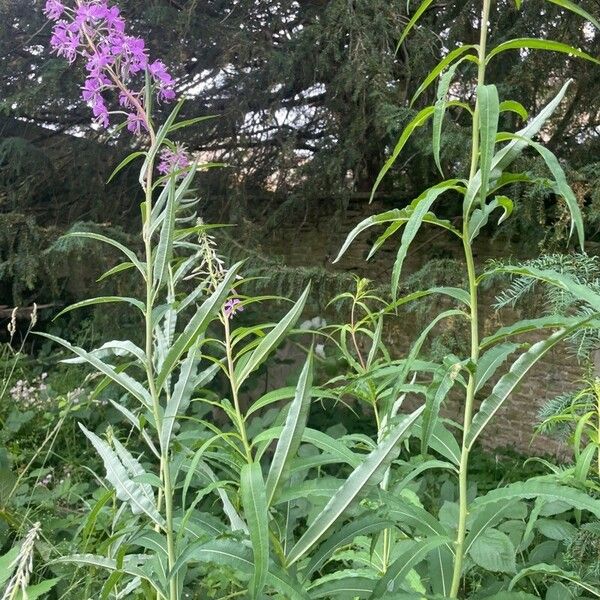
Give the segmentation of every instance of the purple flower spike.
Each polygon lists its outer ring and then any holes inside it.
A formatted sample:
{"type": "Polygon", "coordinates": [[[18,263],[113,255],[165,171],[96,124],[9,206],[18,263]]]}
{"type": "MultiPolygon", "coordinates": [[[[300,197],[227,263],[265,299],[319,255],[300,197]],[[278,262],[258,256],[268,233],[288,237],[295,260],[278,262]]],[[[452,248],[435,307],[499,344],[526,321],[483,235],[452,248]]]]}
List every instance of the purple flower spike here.
{"type": "Polygon", "coordinates": [[[241,300],[238,298],[232,298],[227,300],[224,306],[224,311],[225,315],[228,319],[232,319],[236,314],[244,311],[243,306],[241,306],[241,300]]]}
{"type": "Polygon", "coordinates": [[[44,14],[49,18],[56,21],[62,16],[65,10],[65,6],[61,2],[57,0],[47,0],[45,5],[44,14]]]}
{"type": "Polygon", "coordinates": [[[171,101],[175,99],[175,82],[160,59],[150,63],[144,39],[125,34],[126,25],[117,6],[109,6],[108,0],[76,0],[74,8],[70,9],[60,0],[47,0],[44,11],[49,18],[56,21],[50,43],[54,52],[72,62],[80,55],[85,59],[88,76],[82,90],[82,97],[92,108],[96,122],[106,127],[110,124],[106,105],[107,93],[113,93],[119,97],[119,103],[128,111],[127,128],[138,136],[149,129],[148,120],[143,101],[144,80],[136,77],[147,70],[155,83],[156,94],[159,101],[171,101]],[[133,83],[136,78],[141,79],[138,84],[133,83]]]}
{"type": "Polygon", "coordinates": [[[178,143],[173,151],[171,148],[164,148],[159,155],[161,160],[157,168],[160,173],[164,175],[181,171],[178,176],[182,177],[186,174],[183,171],[189,167],[191,163],[189,155],[185,146],[178,143]]]}

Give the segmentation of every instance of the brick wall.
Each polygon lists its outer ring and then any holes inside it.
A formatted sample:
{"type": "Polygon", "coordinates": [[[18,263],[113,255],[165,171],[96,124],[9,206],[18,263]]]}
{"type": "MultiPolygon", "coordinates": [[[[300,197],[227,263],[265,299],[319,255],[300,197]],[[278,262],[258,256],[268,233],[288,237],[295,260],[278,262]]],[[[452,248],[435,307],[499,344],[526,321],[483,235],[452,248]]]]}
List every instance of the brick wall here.
{"type": "MultiPolygon", "coordinates": [[[[322,223],[306,222],[299,231],[293,227],[282,227],[273,238],[265,242],[265,249],[282,256],[288,265],[299,266],[320,265],[333,270],[351,271],[379,283],[388,283],[397,247],[397,237],[367,263],[365,259],[375,234],[383,230],[375,228],[361,235],[338,264],[331,264],[348,232],[361,220],[386,208],[382,203],[369,204],[362,201],[350,205],[343,223],[333,231],[330,220],[324,219],[322,223]]],[[[509,447],[527,453],[566,456],[567,449],[554,440],[533,435],[533,427],[537,420],[537,411],[546,401],[568,390],[574,389],[582,375],[581,368],[565,346],[552,351],[536,366],[499,411],[482,438],[482,442],[488,449],[509,447]]],[[[459,258],[461,249],[451,235],[444,232],[432,240],[440,229],[429,230],[426,235],[416,239],[405,263],[403,272],[409,274],[424,264],[431,255],[459,258]]],[[[388,326],[387,339],[400,357],[405,351],[417,332],[414,318],[400,318],[388,326]]],[[[481,304],[481,321],[486,332],[519,319],[519,314],[513,311],[500,317],[490,307],[492,296],[488,297],[483,296],[481,304]]],[[[479,268],[487,258],[502,256],[505,250],[501,245],[483,239],[475,249],[476,258],[479,268]]],[[[452,397],[445,408],[445,414],[460,421],[462,398],[452,397]]],[[[492,385],[483,390],[483,398],[492,385]]],[[[525,341],[535,341],[535,335],[525,341]]]]}

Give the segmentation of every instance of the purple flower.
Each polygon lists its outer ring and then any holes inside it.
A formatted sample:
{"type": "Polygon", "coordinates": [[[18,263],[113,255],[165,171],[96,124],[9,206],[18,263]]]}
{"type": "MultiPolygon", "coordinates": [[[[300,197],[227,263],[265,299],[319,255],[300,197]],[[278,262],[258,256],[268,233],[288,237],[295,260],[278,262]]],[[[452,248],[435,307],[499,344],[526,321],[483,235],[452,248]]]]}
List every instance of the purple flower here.
{"type": "MultiPolygon", "coordinates": [[[[189,155],[184,145],[177,144],[174,149],[168,148],[164,148],[159,155],[161,160],[157,168],[160,173],[164,175],[177,172],[183,171],[189,167],[191,163],[189,155]]],[[[180,177],[184,175],[184,173],[180,173],[180,177]]]]}
{"type": "Polygon", "coordinates": [[[141,135],[142,131],[148,129],[147,124],[144,118],[137,113],[129,113],[127,119],[127,129],[132,133],[136,135],[141,135]]]}
{"type": "Polygon", "coordinates": [[[166,67],[162,61],[156,60],[148,66],[148,71],[157,85],[158,93],[158,99],[167,102],[172,101],[176,96],[174,89],[175,82],[171,75],[167,71],[166,67]]]}
{"type": "Polygon", "coordinates": [[[110,53],[110,49],[106,47],[97,47],[95,52],[89,56],[86,68],[91,75],[99,77],[106,68],[114,63],[114,58],[110,53]]]}
{"type": "Polygon", "coordinates": [[[65,10],[65,6],[61,2],[57,0],[47,0],[45,5],[44,14],[49,18],[56,21],[61,17],[65,10]]]}
{"type": "Polygon", "coordinates": [[[97,96],[92,106],[92,110],[94,117],[95,122],[99,124],[105,128],[108,128],[109,124],[109,113],[102,96],[97,96]]]}
{"type": "Polygon", "coordinates": [[[73,63],[79,54],[86,59],[87,78],[82,90],[82,97],[92,108],[96,122],[108,127],[109,120],[105,94],[110,91],[118,95],[120,104],[128,111],[127,128],[132,132],[138,134],[149,128],[143,100],[144,81],[134,84],[135,76],[147,69],[155,84],[156,94],[159,101],[172,101],[175,97],[175,82],[162,61],[157,60],[149,65],[148,52],[143,39],[125,34],[125,22],[117,6],[109,6],[108,0],[76,0],[74,9],[68,9],[60,0],[47,0],[44,13],[56,21],[50,43],[54,52],[73,63]]]}
{"type": "Polygon", "coordinates": [[[58,56],[63,56],[71,63],[75,61],[81,42],[78,27],[73,23],[69,23],[63,20],[56,23],[50,43],[58,56]]]}
{"type": "Polygon", "coordinates": [[[244,311],[243,306],[241,306],[241,302],[239,298],[232,298],[227,300],[224,306],[224,311],[225,315],[228,319],[232,319],[235,314],[244,311]]]}

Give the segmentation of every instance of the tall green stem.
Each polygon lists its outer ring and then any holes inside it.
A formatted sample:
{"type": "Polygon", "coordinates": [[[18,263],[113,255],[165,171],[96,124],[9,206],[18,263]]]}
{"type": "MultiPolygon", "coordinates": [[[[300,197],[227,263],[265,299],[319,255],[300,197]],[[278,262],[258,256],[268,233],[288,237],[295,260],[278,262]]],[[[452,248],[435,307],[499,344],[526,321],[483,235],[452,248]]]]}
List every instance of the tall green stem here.
{"type": "MultiPolygon", "coordinates": [[[[467,387],[463,421],[463,437],[459,473],[459,516],[455,549],[455,556],[452,581],[450,593],[450,598],[457,598],[460,586],[465,550],[464,546],[468,513],[468,483],[469,449],[466,442],[468,432],[472,422],[476,383],[474,374],[470,373],[467,387]]],[[[470,301],[470,331],[471,345],[470,356],[472,364],[476,366],[479,356],[478,293],[475,268],[471,243],[469,239],[469,214],[465,214],[463,224],[463,246],[466,263],[470,301]]],[[[485,82],[485,64],[488,24],[491,4],[491,0],[483,0],[483,4],[480,28],[480,39],[478,51],[478,74],[477,83],[482,86],[485,82]]],[[[473,178],[477,171],[479,160],[479,101],[477,100],[473,117],[473,124],[471,161],[469,179],[473,178]]]]}
{"type": "MultiPolygon", "coordinates": [[[[145,344],[147,380],[152,401],[152,409],[156,430],[160,433],[162,423],[160,401],[160,391],[156,389],[153,354],[153,324],[152,315],[154,304],[153,271],[153,258],[151,232],[152,194],[153,183],[152,176],[154,166],[153,161],[149,162],[145,186],[145,206],[143,230],[146,264],[146,296],[145,319],[145,344]]],[[[165,510],[165,533],[167,544],[167,553],[169,570],[173,568],[176,561],[175,542],[173,522],[173,490],[170,471],[169,448],[160,446],[160,475],[163,486],[165,510]]],[[[178,586],[176,577],[171,577],[169,581],[169,593],[168,600],[178,600],[178,586]]],[[[151,147],[155,146],[155,136],[151,130],[151,147]]]]}
{"type": "Polygon", "coordinates": [[[246,431],[245,421],[241,409],[239,398],[239,386],[235,376],[235,369],[232,351],[231,336],[229,322],[229,318],[223,311],[223,319],[225,334],[226,355],[227,359],[231,391],[232,395],[237,423],[236,424],[244,450],[246,459],[250,464],[252,461],[252,453],[246,431]]]}

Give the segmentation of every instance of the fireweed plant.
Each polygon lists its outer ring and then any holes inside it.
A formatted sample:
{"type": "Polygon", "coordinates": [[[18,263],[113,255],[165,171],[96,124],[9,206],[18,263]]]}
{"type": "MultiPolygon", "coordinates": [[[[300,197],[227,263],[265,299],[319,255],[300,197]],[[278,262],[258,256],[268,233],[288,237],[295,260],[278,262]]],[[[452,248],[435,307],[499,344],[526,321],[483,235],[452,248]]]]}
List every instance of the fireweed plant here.
{"type": "MultiPolygon", "coordinates": [[[[112,340],[89,352],[55,336],[45,335],[99,372],[122,395],[111,402],[122,416],[123,428],[94,433],[81,424],[82,431],[102,460],[107,473],[74,542],[79,553],[59,556],[48,567],[54,575],[80,582],[79,565],[89,574],[77,588],[77,598],[292,598],[537,598],[554,578],[568,583],[570,591],[600,596],[596,588],[559,563],[560,551],[542,553],[546,538],[556,534],[552,515],[563,530],[589,513],[600,518],[600,503],[561,472],[500,488],[477,498],[468,476],[470,451],[486,426],[530,368],[552,347],[577,330],[599,326],[600,296],[562,273],[530,267],[496,267],[493,272],[476,273],[471,244],[497,208],[510,217],[513,202],[499,193],[508,183],[528,181],[527,175],[504,172],[527,146],[542,154],[554,178],[553,188],[568,204],[579,241],[583,241],[582,217],[557,159],[533,139],[564,97],[569,83],[516,135],[497,131],[500,114],[506,110],[525,112],[516,101],[500,101],[495,86],[484,83],[486,63],[506,50],[541,47],[594,60],[575,48],[542,40],[513,40],[486,51],[490,1],[484,0],[479,44],[460,46],[445,57],[416,92],[415,99],[440,75],[437,103],[420,111],[408,126],[377,180],[377,187],[415,129],[433,118],[434,153],[438,167],[443,116],[448,107],[463,109],[474,118],[469,177],[447,179],[424,192],[406,208],[371,217],[352,231],[341,252],[368,226],[388,224],[373,251],[404,227],[391,286],[396,297],[403,259],[422,223],[443,227],[460,240],[464,251],[469,289],[434,288],[386,303],[372,294],[364,280],[338,300],[350,303],[350,322],[322,332],[346,359],[347,373],[320,386],[313,385],[313,365],[318,358],[309,351],[295,386],[272,390],[250,402],[245,394],[256,371],[295,327],[309,295],[308,288],[279,322],[240,327],[239,311],[262,299],[243,296],[242,264],[226,265],[219,257],[210,226],[198,219],[192,184],[200,163],[169,136],[200,119],[178,121],[181,102],[159,128],[152,120],[152,103],[175,100],[175,82],[161,61],[150,61],[143,40],[130,36],[118,9],[102,0],[68,5],[48,0],[45,14],[56,23],[51,47],[69,61],[83,60],[88,75],[82,92],[99,126],[127,127],[144,149],[129,155],[116,170],[141,159],[143,257],[109,237],[91,233],[76,234],[115,246],[125,258],[105,276],[131,271],[145,284],[144,298],[112,296],[89,299],[67,309],[119,301],[140,314],[145,342],[141,348],[129,340],[112,340]],[[477,308],[479,284],[498,272],[536,278],[574,294],[591,307],[583,317],[552,316],[512,324],[481,340],[477,308]],[[402,359],[394,360],[386,347],[385,317],[403,304],[437,293],[458,304],[437,314],[402,359]],[[373,411],[375,436],[324,432],[306,426],[312,401],[322,399],[343,402],[356,397],[373,411]],[[423,358],[421,350],[431,331],[451,319],[468,324],[472,349],[468,357],[448,356],[440,365],[423,358]],[[446,98],[458,66],[477,65],[476,105],[446,98]],[[418,495],[427,473],[442,470],[459,483],[456,502],[445,492],[443,504],[418,495]],[[461,230],[429,211],[444,193],[464,198],[461,230]],[[441,418],[438,411],[451,389],[464,396],[464,421],[458,425],[441,418]],[[519,341],[518,334],[549,329],[554,332],[530,347],[519,341]],[[517,352],[518,356],[489,394],[484,394],[491,377],[517,352]],[[402,416],[403,405],[415,399],[423,406],[402,416]],[[484,398],[476,413],[476,397],[484,398]]],[[[567,0],[553,1],[594,22],[593,18],[567,0]]],[[[408,24],[406,36],[431,2],[427,0],[408,24]]]]}
{"type": "Polygon", "coordinates": [[[144,258],[113,239],[94,233],[73,234],[115,246],[125,258],[104,276],[132,271],[143,280],[146,291],[144,299],[114,296],[89,299],[66,309],[120,301],[138,312],[144,324],[145,344],[141,348],[129,340],[113,340],[90,352],[52,335],[44,335],[77,355],[69,361],[89,364],[124,393],[112,402],[128,429],[126,446],[112,429],[98,435],[81,424],[81,429],[104,463],[109,490],[95,502],[81,530],[81,553],[58,558],[53,565],[75,565],[107,574],[97,589],[98,576],[90,576],[78,597],[176,599],[215,592],[220,597],[309,597],[309,586],[319,598],[331,583],[311,576],[324,559],[308,564],[308,558],[331,528],[337,525],[370,482],[378,479],[398,453],[399,443],[419,416],[421,409],[390,424],[378,445],[350,439],[344,442],[306,427],[311,398],[320,392],[312,387],[313,355],[310,351],[295,388],[272,391],[245,408],[241,393],[248,380],[286,336],[300,316],[308,296],[308,287],[279,323],[235,328],[237,314],[259,298],[242,297],[241,263],[227,267],[219,257],[209,227],[197,217],[191,184],[200,165],[184,148],[168,139],[172,132],[202,120],[177,121],[181,102],[158,129],[152,119],[152,103],[173,101],[175,82],[161,61],[150,62],[143,40],[129,35],[118,8],[100,0],[69,5],[49,0],[44,13],[55,22],[51,43],[54,52],[72,62],[83,60],[88,75],[82,89],[83,99],[90,104],[97,126],[125,126],[147,149],[132,153],[117,169],[143,158],[139,181],[146,196],[141,206],[144,258]],[[333,479],[337,489],[316,489],[305,480],[309,471],[334,463],[347,465],[348,479],[333,479]],[[218,398],[204,387],[219,375],[228,381],[228,398],[218,398]],[[257,416],[276,402],[292,400],[276,417],[257,416]],[[105,534],[95,553],[88,553],[90,533],[97,528],[105,534]],[[216,412],[227,417],[231,426],[220,429],[210,417],[216,412]],[[314,451],[299,457],[300,443],[314,451]],[[110,524],[104,519],[111,506],[116,506],[110,524]],[[215,576],[214,565],[222,565],[222,577],[215,576]],[[254,418],[269,427],[255,427],[254,418]],[[300,577],[297,571],[311,567],[300,577]],[[109,111],[112,102],[120,107],[109,111]]]}
{"type": "MultiPolygon", "coordinates": [[[[349,235],[341,251],[340,257],[360,233],[375,225],[388,225],[383,234],[375,241],[370,257],[396,232],[403,232],[392,274],[392,294],[396,299],[404,260],[413,240],[424,223],[450,231],[463,248],[468,289],[435,288],[395,300],[392,307],[432,294],[440,294],[457,303],[457,308],[441,312],[430,322],[393,379],[392,393],[384,386],[373,385],[389,365],[373,369],[372,354],[367,361],[355,358],[352,363],[363,394],[375,406],[379,421],[394,413],[404,393],[419,394],[425,397],[425,409],[418,426],[423,461],[416,469],[444,468],[456,473],[458,484],[457,501],[444,503],[436,518],[421,513],[421,536],[397,563],[385,565],[385,592],[399,590],[399,573],[406,577],[406,567],[425,559],[429,568],[429,593],[451,598],[468,596],[510,598],[514,588],[525,585],[539,597],[539,581],[554,578],[571,582],[569,593],[586,593],[599,598],[600,591],[559,566],[523,557],[532,544],[536,527],[543,528],[537,517],[564,513],[570,506],[599,516],[599,501],[565,484],[586,485],[571,470],[555,469],[551,475],[514,484],[477,497],[469,479],[469,458],[476,441],[529,370],[554,346],[579,331],[598,328],[600,297],[592,288],[561,272],[531,266],[501,266],[478,272],[473,257],[473,243],[494,212],[501,212],[500,223],[511,216],[514,202],[502,193],[511,182],[534,183],[528,174],[506,171],[526,148],[537,152],[544,160],[552,176],[547,185],[565,202],[570,212],[573,232],[583,253],[584,230],[580,206],[555,155],[533,139],[559,107],[571,83],[567,81],[536,117],[529,118],[522,105],[513,100],[500,100],[496,86],[486,82],[486,65],[507,51],[539,49],[560,52],[599,64],[598,60],[576,48],[549,40],[523,38],[506,41],[488,50],[487,40],[492,0],[482,0],[479,43],[460,46],[448,52],[417,89],[412,104],[439,78],[436,103],[421,109],[405,129],[375,182],[373,194],[415,130],[432,120],[434,162],[443,177],[440,149],[444,116],[448,108],[466,111],[472,118],[471,160],[467,178],[457,175],[426,190],[405,208],[392,210],[364,219],[349,235]],[[499,274],[537,280],[571,295],[587,309],[577,316],[549,315],[533,320],[519,321],[482,338],[478,307],[480,286],[499,274]],[[448,356],[441,366],[417,360],[421,342],[439,322],[451,319],[461,319],[470,331],[470,354],[464,358],[448,356]],[[451,389],[462,394],[462,422],[451,425],[462,433],[460,447],[454,444],[438,411],[451,389]],[[476,65],[475,104],[448,98],[458,69],[476,65]],[[462,199],[462,228],[436,216],[431,209],[442,195],[462,199]],[[499,131],[499,121],[504,111],[515,112],[528,123],[517,133],[499,131]],[[512,363],[489,392],[486,385],[509,359],[512,363]],[[533,344],[521,342],[520,334],[536,332],[540,340],[533,344]],[[427,460],[430,449],[443,456],[447,464],[427,460]],[[544,512],[544,504],[564,503],[561,510],[544,512]],[[523,499],[537,499],[529,518],[523,499]],[[476,574],[479,569],[496,573],[496,578],[476,574]]],[[[576,4],[563,0],[550,0],[555,4],[584,18],[598,28],[599,23],[576,4]]],[[[362,333],[379,344],[377,320],[368,315],[361,321],[362,333]]],[[[432,2],[425,0],[408,24],[403,39],[432,2]]],[[[352,340],[357,330],[353,321],[343,330],[352,340]]],[[[384,595],[380,580],[372,597],[384,595]]],[[[409,509],[410,519],[416,518],[415,510],[409,509]]],[[[531,597],[515,593],[514,597],[531,597]]]]}

